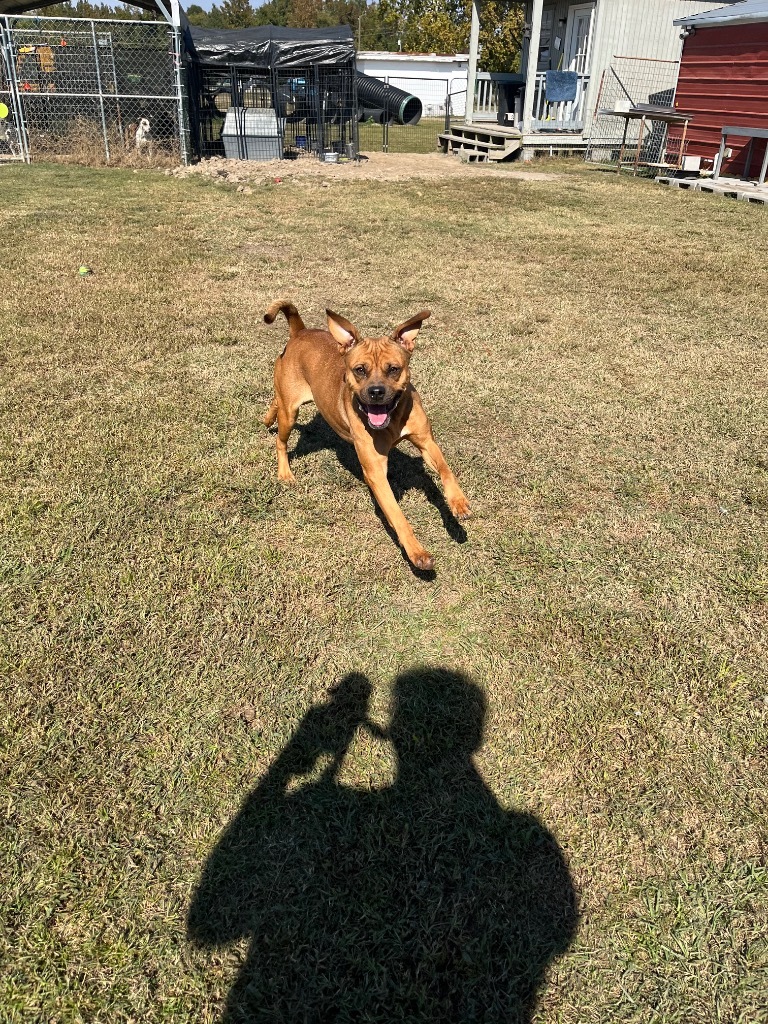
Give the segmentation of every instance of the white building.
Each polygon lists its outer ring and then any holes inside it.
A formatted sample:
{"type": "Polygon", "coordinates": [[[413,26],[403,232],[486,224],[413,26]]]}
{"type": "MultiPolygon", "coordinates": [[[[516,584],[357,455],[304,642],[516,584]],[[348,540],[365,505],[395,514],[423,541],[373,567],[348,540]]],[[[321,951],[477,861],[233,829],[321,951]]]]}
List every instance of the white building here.
{"type": "Polygon", "coordinates": [[[444,117],[447,98],[450,93],[452,114],[463,116],[465,112],[468,58],[467,54],[444,55],[375,51],[359,51],[357,55],[357,69],[368,76],[384,81],[419,98],[423,104],[423,117],[444,117]]]}

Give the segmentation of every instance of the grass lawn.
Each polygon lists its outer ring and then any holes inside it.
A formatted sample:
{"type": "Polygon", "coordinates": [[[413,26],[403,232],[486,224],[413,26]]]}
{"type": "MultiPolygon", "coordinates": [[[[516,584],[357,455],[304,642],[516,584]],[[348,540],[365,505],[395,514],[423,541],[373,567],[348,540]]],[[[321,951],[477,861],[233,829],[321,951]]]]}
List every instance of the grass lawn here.
{"type": "MultiPolygon", "coordinates": [[[[436,153],[438,135],[445,130],[445,118],[422,118],[417,125],[400,125],[393,123],[388,126],[388,153],[436,153]]],[[[360,153],[381,152],[383,143],[383,126],[372,121],[358,124],[360,153]]]]}
{"type": "Polygon", "coordinates": [[[768,345],[765,322],[767,210],[574,167],[556,182],[485,176],[427,181],[263,184],[247,195],[197,177],[39,166],[0,168],[1,488],[0,604],[1,1020],[18,1022],[397,1021],[752,1023],[765,1020],[768,917],[765,802],[768,638],[768,345]],[[438,558],[434,580],[414,576],[379,519],[348,451],[305,408],[294,442],[295,487],[277,486],[274,441],[260,423],[286,327],[260,323],[269,300],[290,295],[313,326],[328,304],[368,332],[385,331],[426,305],[433,309],[411,364],[440,443],[476,512],[463,534],[442,507],[437,486],[408,450],[391,459],[392,482],[419,539],[438,558]]]}

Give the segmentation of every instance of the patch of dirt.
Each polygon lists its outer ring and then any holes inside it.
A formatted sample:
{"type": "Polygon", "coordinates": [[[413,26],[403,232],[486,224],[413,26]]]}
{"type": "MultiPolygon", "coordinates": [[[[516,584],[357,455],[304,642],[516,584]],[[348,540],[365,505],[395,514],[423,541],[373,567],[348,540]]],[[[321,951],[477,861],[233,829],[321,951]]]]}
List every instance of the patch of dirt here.
{"type": "Polygon", "coordinates": [[[213,157],[186,167],[182,166],[165,172],[181,178],[196,175],[203,175],[224,183],[238,185],[243,192],[255,184],[275,183],[277,179],[302,179],[321,184],[365,180],[395,181],[399,180],[465,177],[504,177],[523,180],[550,181],[559,179],[563,175],[524,169],[522,164],[514,169],[490,164],[464,163],[456,157],[442,154],[396,154],[372,153],[358,162],[329,164],[312,157],[294,160],[254,162],[213,157]]]}

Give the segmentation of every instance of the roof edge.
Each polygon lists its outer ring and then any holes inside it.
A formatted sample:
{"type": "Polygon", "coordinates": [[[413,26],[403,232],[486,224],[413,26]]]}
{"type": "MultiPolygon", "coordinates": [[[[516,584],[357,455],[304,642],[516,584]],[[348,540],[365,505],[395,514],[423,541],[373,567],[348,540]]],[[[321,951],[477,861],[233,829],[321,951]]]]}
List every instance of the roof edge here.
{"type": "Polygon", "coordinates": [[[759,3],[759,0],[740,0],[731,6],[722,6],[712,10],[684,16],[673,21],[674,26],[689,27],[713,27],[719,25],[738,25],[758,23],[768,20],[768,0],[759,3]],[[760,5],[755,9],[756,1],[760,5]]]}

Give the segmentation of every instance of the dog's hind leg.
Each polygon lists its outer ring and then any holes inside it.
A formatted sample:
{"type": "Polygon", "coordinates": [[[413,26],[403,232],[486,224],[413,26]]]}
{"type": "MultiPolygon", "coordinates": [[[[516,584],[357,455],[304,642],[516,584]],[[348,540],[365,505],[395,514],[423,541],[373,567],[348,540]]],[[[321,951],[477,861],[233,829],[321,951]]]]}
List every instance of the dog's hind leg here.
{"type": "Polygon", "coordinates": [[[287,483],[295,482],[295,477],[289,466],[287,451],[287,443],[297,419],[301,401],[289,407],[280,401],[277,410],[278,433],[276,442],[278,466],[278,479],[287,483]]]}
{"type": "Polygon", "coordinates": [[[278,416],[278,405],[277,398],[274,397],[268,409],[263,418],[263,422],[268,428],[273,426],[278,416]]]}

